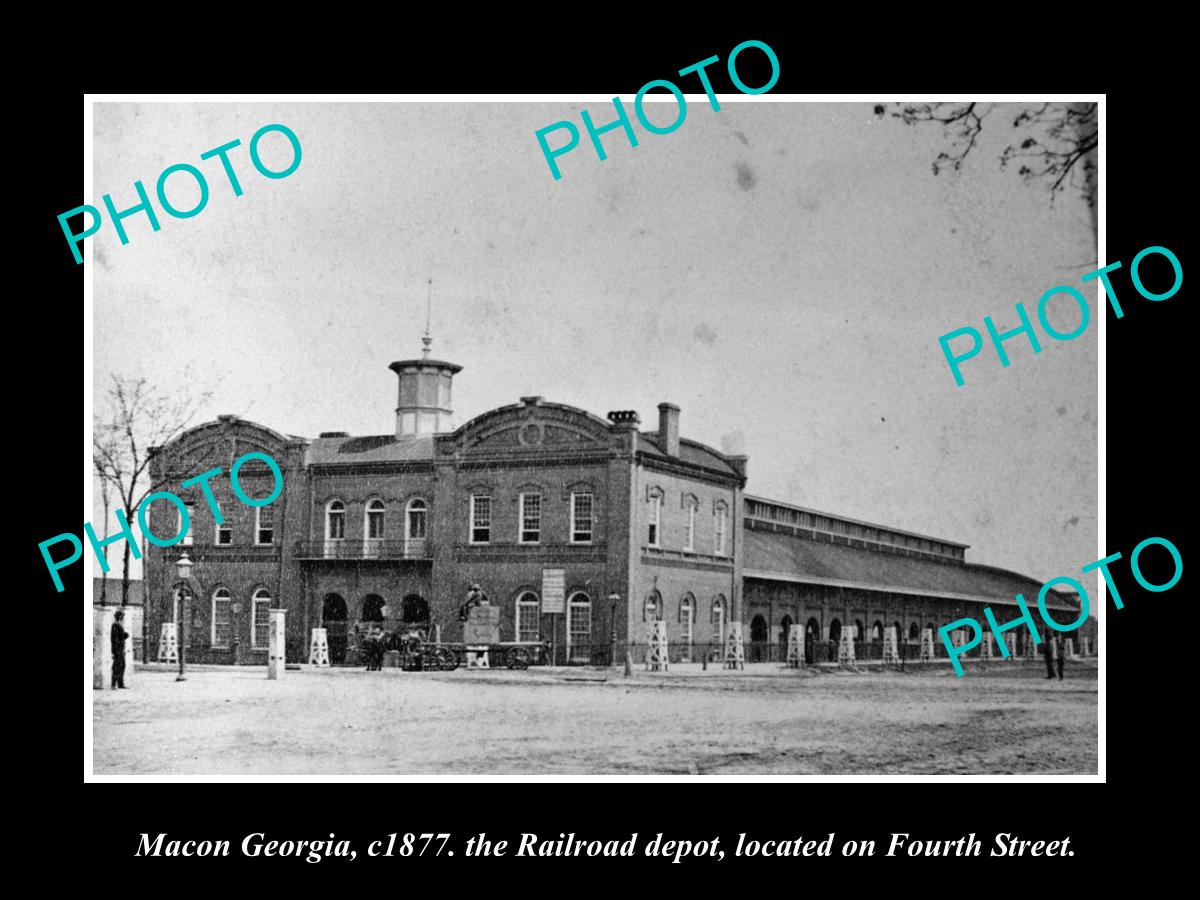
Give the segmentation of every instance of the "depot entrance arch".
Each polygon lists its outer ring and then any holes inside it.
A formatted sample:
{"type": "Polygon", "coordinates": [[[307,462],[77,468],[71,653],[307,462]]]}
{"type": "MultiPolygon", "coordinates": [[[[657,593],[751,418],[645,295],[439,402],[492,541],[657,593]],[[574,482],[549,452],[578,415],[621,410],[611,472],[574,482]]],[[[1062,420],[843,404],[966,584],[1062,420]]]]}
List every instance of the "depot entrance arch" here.
{"type": "Polygon", "coordinates": [[[345,661],[347,645],[348,628],[347,621],[347,608],[344,598],[337,594],[327,594],[322,603],[322,625],[326,630],[331,664],[337,665],[345,661]]]}

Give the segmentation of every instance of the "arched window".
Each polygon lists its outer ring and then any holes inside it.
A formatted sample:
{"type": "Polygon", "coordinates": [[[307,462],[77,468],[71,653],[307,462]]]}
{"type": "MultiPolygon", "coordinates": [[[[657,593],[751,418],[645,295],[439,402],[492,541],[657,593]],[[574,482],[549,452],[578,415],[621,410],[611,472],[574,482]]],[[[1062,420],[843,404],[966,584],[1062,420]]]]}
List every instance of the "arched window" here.
{"type": "Polygon", "coordinates": [[[679,618],[681,625],[681,638],[683,647],[681,661],[686,662],[691,662],[691,649],[693,642],[693,626],[695,618],[696,603],[694,597],[689,593],[680,600],[679,611],[679,618]]]}
{"type": "Polygon", "coordinates": [[[881,621],[876,620],[872,627],[871,640],[881,642],[883,641],[883,626],[881,621]]]}
{"type": "Polygon", "coordinates": [[[662,599],[657,590],[652,590],[647,596],[644,603],[643,617],[643,621],[652,621],[662,619],[662,599]]]}
{"type": "Polygon", "coordinates": [[[326,507],[325,538],[325,556],[331,557],[339,555],[340,542],[344,541],[345,535],[345,505],[341,500],[330,500],[326,507]]]}
{"type": "Polygon", "coordinates": [[[728,507],[724,501],[719,501],[716,505],[714,512],[714,555],[721,556],[726,556],[726,541],[728,517],[728,507]]]}
{"type": "Polygon", "coordinates": [[[842,626],[839,618],[835,618],[831,620],[829,627],[829,640],[836,643],[840,642],[842,634],[842,626]]]}
{"type": "Polygon", "coordinates": [[[226,648],[230,647],[232,627],[231,604],[232,600],[231,592],[227,588],[221,587],[214,591],[212,598],[211,631],[211,646],[215,648],[226,648]]]}
{"type": "Polygon", "coordinates": [[[723,595],[719,594],[714,597],[712,605],[711,617],[710,622],[714,626],[713,633],[716,643],[723,644],[724,636],[724,626],[727,616],[727,606],[726,599],[723,595]]]}
{"type": "Polygon", "coordinates": [[[855,620],[854,626],[853,641],[860,642],[865,639],[865,628],[862,620],[855,620]]]}
{"type": "Polygon", "coordinates": [[[652,547],[661,547],[661,514],[663,502],[663,495],[660,489],[655,488],[650,491],[648,495],[647,521],[648,525],[647,538],[647,544],[652,547]]]}
{"type": "Polygon", "coordinates": [[[269,592],[264,588],[260,588],[254,592],[251,606],[252,618],[252,647],[256,649],[267,649],[269,640],[269,611],[271,607],[271,598],[269,592]]]}
{"type": "Polygon", "coordinates": [[[693,495],[684,493],[682,502],[685,509],[686,521],[683,550],[691,552],[695,551],[695,523],[699,500],[693,495]]]}
{"type": "Polygon", "coordinates": [[[920,636],[919,631],[919,625],[915,622],[911,622],[908,633],[908,640],[914,643],[918,641],[920,636]]]}
{"type": "Polygon", "coordinates": [[[428,509],[426,501],[418,497],[409,501],[406,512],[406,539],[410,541],[424,541],[427,536],[427,517],[428,509]]]}
{"type": "Polygon", "coordinates": [[[523,592],[517,599],[515,609],[515,622],[516,640],[520,642],[535,642],[540,639],[539,616],[540,602],[537,594],[532,592],[523,592]]]}
{"type": "Polygon", "coordinates": [[[592,620],[591,600],[587,593],[575,592],[568,599],[567,612],[569,619],[568,633],[570,645],[569,659],[573,662],[588,663],[590,659],[592,620]]]}
{"type": "Polygon", "coordinates": [[[769,640],[767,621],[760,615],[755,615],[751,621],[750,626],[750,639],[752,643],[765,643],[769,640]]]}
{"type": "Polygon", "coordinates": [[[384,545],[384,534],[386,507],[381,499],[371,499],[365,507],[364,536],[364,556],[373,558],[381,555],[384,545]]]}

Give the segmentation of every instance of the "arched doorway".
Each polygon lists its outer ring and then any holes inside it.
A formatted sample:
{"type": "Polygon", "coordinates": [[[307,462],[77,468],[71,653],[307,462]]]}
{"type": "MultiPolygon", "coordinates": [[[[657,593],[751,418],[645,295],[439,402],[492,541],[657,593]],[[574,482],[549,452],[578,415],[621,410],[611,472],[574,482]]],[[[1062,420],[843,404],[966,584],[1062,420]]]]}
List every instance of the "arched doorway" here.
{"type": "Polygon", "coordinates": [[[401,608],[401,619],[406,624],[423,624],[428,623],[430,616],[429,606],[424,598],[416,594],[410,594],[403,597],[401,608]]]}
{"type": "Polygon", "coordinates": [[[781,661],[786,660],[790,636],[790,632],[793,627],[793,621],[789,615],[784,615],[780,622],[780,638],[781,644],[778,659],[781,661]]]}
{"type": "Polygon", "coordinates": [[[569,614],[569,629],[567,633],[570,641],[569,662],[587,664],[591,659],[592,621],[592,604],[589,596],[581,591],[576,591],[568,598],[567,607],[569,614]]]}
{"type": "Polygon", "coordinates": [[[652,590],[647,596],[644,603],[643,620],[648,622],[663,619],[663,603],[661,595],[657,590],[652,590]]]}
{"type": "Polygon", "coordinates": [[[842,625],[839,618],[835,618],[831,620],[829,628],[829,641],[834,643],[836,652],[836,646],[841,640],[842,625]]]}
{"type": "Polygon", "coordinates": [[[910,643],[918,643],[920,638],[919,625],[915,622],[911,622],[908,633],[908,639],[910,643]]]}
{"type": "Polygon", "coordinates": [[[347,607],[343,598],[337,594],[327,594],[324,599],[322,605],[322,625],[326,630],[331,664],[340,664],[345,661],[347,644],[347,607]]]}
{"type": "Polygon", "coordinates": [[[763,661],[765,657],[765,649],[769,640],[767,621],[760,615],[755,615],[750,624],[750,655],[751,661],[763,661]]]}
{"type": "Polygon", "coordinates": [[[818,621],[814,618],[810,618],[806,624],[805,635],[805,660],[806,664],[812,664],[816,662],[816,646],[820,639],[820,627],[818,621]]]}
{"type": "Polygon", "coordinates": [[[693,594],[688,593],[680,600],[679,611],[679,620],[681,628],[681,636],[680,640],[681,648],[677,661],[690,663],[692,659],[692,651],[696,604],[693,594]]]}
{"type": "Polygon", "coordinates": [[[362,606],[361,621],[366,622],[376,622],[380,623],[384,621],[383,608],[385,604],[384,600],[381,596],[374,594],[369,594],[363,598],[362,606]]]}

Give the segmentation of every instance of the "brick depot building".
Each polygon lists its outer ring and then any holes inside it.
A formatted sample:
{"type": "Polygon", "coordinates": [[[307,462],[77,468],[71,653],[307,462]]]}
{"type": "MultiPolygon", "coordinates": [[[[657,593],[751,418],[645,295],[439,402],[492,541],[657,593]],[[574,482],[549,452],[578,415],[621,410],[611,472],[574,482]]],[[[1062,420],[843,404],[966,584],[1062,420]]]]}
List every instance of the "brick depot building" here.
{"type": "MultiPolygon", "coordinates": [[[[916,658],[922,631],[968,615],[984,622],[983,606],[1016,612],[1014,594],[1022,593],[1035,611],[1039,582],[1019,574],[965,562],[964,545],[744,495],[748,461],[680,437],[680,409],[660,403],[657,431],[642,431],[636,411],[610,412],[606,418],[535,396],[489,411],[452,430],[451,386],[460,366],[430,358],[427,340],[423,358],[392,363],[400,387],[394,434],[354,437],[339,431],[304,440],[228,415],[195,428],[154,454],[151,474],[188,503],[193,526],[181,546],[146,548],[146,636],[152,659],[163,622],[180,621],[180,586],[175,564],[185,550],[194,564],[187,607],[190,661],[265,663],[269,608],[285,608],[288,659],[305,659],[311,628],[326,627],[334,662],[358,662],[357,638],[366,625],[425,628],[447,641],[462,640],[458,610],[474,582],[501,611],[501,640],[553,641],[559,662],[605,664],[642,651],[650,620],[666,620],[672,661],[714,657],[730,621],[743,621],[748,660],[782,659],[789,629],[803,627],[808,661],[834,659],[843,630],[852,629],[859,659],[881,658],[884,628],[896,626],[905,658],[916,658]],[[233,461],[252,450],[269,454],[284,472],[283,492],[270,506],[251,509],[234,498],[228,477],[233,461]],[[179,483],[218,465],[224,474],[209,482],[225,520],[218,526],[201,491],[179,483]],[[545,570],[562,570],[563,612],[547,613],[541,608],[545,570]]],[[[238,483],[252,497],[268,497],[275,483],[268,467],[251,460],[241,467],[238,483]]],[[[178,512],[162,501],[150,510],[150,529],[159,536],[178,533],[178,512]]],[[[1047,605],[1064,625],[1076,619],[1077,597],[1054,592],[1047,605]]],[[[1094,623],[1071,636],[1092,635],[1094,623]]]]}

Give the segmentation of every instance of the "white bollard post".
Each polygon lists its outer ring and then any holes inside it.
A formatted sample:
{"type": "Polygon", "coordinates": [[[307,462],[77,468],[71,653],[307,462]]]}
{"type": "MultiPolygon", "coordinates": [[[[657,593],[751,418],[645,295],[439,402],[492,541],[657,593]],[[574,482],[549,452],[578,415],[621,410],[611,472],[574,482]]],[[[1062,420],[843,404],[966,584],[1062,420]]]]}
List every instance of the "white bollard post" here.
{"type": "Polygon", "coordinates": [[[327,634],[326,628],[313,628],[312,632],[309,658],[308,663],[318,667],[329,667],[330,663],[327,634]]]}
{"type": "Polygon", "coordinates": [[[742,625],[741,621],[730,621],[727,626],[725,642],[723,667],[727,669],[744,670],[744,647],[742,625]]]}
{"type": "Polygon", "coordinates": [[[93,607],[93,688],[99,690],[107,690],[112,688],[111,675],[112,660],[110,634],[115,607],[93,607]]]}
{"type": "Polygon", "coordinates": [[[651,624],[648,634],[648,641],[645,664],[648,671],[667,671],[669,658],[666,622],[662,620],[654,620],[651,624]]]}
{"type": "Polygon", "coordinates": [[[268,667],[267,678],[271,680],[278,679],[285,669],[286,661],[285,626],[285,609],[269,609],[269,616],[268,667]]]}
{"type": "Polygon", "coordinates": [[[856,662],[855,651],[855,646],[851,628],[843,627],[839,644],[839,651],[838,660],[840,665],[852,665],[856,662]]]}
{"type": "Polygon", "coordinates": [[[935,660],[935,653],[933,639],[933,630],[928,628],[922,632],[922,640],[919,658],[922,662],[935,660]]]}
{"type": "Polygon", "coordinates": [[[804,632],[799,628],[794,626],[789,629],[788,637],[786,662],[788,667],[795,668],[799,668],[804,666],[804,651],[803,642],[804,632]]]}
{"type": "Polygon", "coordinates": [[[896,664],[900,662],[900,656],[898,648],[898,635],[896,626],[888,626],[884,634],[883,659],[884,664],[896,664]]]}
{"type": "Polygon", "coordinates": [[[161,624],[158,650],[158,662],[178,663],[177,631],[175,622],[161,624]]]}

